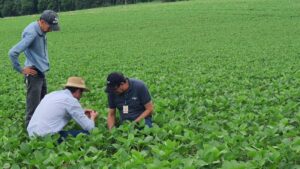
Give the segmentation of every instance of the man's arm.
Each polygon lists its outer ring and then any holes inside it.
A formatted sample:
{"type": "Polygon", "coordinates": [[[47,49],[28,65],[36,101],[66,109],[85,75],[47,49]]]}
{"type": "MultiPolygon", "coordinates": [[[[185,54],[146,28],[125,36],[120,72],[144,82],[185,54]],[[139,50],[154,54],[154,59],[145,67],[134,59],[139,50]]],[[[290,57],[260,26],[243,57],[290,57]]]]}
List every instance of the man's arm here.
{"type": "Polygon", "coordinates": [[[116,109],[114,109],[108,108],[108,116],[107,121],[108,129],[111,130],[115,125],[116,111],[116,109]]]}
{"type": "Polygon", "coordinates": [[[154,108],[152,101],[149,102],[144,105],[145,109],[145,110],[139,117],[134,120],[134,122],[138,122],[152,114],[153,110],[153,106],[154,108]]]}
{"type": "Polygon", "coordinates": [[[145,107],[145,111],[138,117],[133,121],[138,122],[152,114],[153,110],[153,106],[154,108],[152,101],[151,102],[151,97],[150,93],[148,89],[144,83],[143,82],[141,86],[140,84],[139,91],[139,96],[138,96],[141,102],[144,106],[145,107]]]}
{"type": "Polygon", "coordinates": [[[28,74],[32,75],[36,74],[36,71],[32,69],[28,68],[26,68],[22,69],[22,68],[20,65],[18,58],[20,54],[21,53],[25,51],[31,44],[35,38],[36,36],[36,34],[28,32],[26,32],[23,36],[22,40],[20,42],[10,49],[9,54],[9,56],[15,70],[19,72],[24,74],[28,74]]]}
{"type": "Polygon", "coordinates": [[[85,111],[84,111],[79,103],[80,102],[74,101],[76,102],[70,103],[73,105],[67,108],[69,113],[74,120],[85,130],[89,130],[88,131],[94,128],[95,126],[95,120],[98,114],[97,112],[90,112],[90,119],[85,115],[85,111]]]}

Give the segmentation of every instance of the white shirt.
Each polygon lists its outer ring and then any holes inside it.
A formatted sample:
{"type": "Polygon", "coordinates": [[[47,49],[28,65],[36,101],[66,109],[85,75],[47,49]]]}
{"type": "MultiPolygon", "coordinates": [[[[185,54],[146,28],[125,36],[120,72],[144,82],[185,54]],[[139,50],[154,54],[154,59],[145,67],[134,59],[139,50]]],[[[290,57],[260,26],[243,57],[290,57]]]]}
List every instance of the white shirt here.
{"type": "Polygon", "coordinates": [[[89,130],[94,129],[95,125],[94,121],[90,119],[85,115],[83,110],[79,102],[71,93],[68,89],[56,91],[46,95],[41,101],[37,107],[28,125],[27,130],[30,137],[35,135],[40,136],[44,136],[48,134],[53,134],[57,133],[62,130],[67,123],[73,118],[84,130],[89,130]]]}

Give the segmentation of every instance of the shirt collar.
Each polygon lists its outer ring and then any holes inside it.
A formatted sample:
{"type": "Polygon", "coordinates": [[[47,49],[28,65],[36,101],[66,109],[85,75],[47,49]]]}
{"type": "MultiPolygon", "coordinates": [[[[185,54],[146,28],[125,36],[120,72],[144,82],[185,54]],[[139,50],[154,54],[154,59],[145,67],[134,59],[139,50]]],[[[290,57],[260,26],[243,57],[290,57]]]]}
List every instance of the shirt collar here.
{"type": "Polygon", "coordinates": [[[35,29],[37,33],[41,36],[44,36],[45,35],[44,31],[43,33],[38,23],[38,21],[36,21],[35,25],[35,29]]]}
{"type": "Polygon", "coordinates": [[[129,78],[127,79],[129,84],[129,89],[128,87],[127,93],[129,93],[132,89],[132,82],[129,78]]]}
{"type": "Polygon", "coordinates": [[[66,89],[63,90],[64,92],[65,93],[73,97],[73,96],[70,90],[66,89]]]}

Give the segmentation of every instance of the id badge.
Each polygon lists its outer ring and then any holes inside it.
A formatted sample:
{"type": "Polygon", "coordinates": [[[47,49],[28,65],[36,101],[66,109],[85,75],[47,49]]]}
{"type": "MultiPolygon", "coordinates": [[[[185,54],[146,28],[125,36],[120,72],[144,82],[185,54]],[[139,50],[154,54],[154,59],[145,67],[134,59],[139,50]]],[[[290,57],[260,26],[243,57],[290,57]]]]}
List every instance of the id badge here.
{"type": "Polygon", "coordinates": [[[129,110],[128,105],[123,105],[123,112],[124,114],[128,114],[129,110]]]}

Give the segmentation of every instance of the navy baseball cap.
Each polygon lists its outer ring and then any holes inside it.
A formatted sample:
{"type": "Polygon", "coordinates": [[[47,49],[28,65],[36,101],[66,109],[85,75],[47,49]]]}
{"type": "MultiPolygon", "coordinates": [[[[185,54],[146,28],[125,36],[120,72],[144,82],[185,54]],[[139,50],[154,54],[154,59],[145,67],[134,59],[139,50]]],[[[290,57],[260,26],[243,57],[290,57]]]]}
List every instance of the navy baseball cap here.
{"type": "Polygon", "coordinates": [[[57,13],[51,10],[45,10],[41,15],[40,19],[41,19],[48,23],[49,24],[52,31],[59,31],[60,29],[58,21],[59,21],[59,18],[57,13]]]}
{"type": "Polygon", "coordinates": [[[106,86],[106,90],[104,91],[108,92],[112,92],[117,88],[115,87],[121,86],[119,85],[123,82],[126,82],[126,77],[124,77],[124,76],[122,73],[118,72],[112,72],[114,73],[110,73],[107,78],[106,86]]]}

